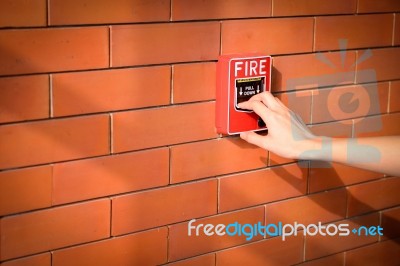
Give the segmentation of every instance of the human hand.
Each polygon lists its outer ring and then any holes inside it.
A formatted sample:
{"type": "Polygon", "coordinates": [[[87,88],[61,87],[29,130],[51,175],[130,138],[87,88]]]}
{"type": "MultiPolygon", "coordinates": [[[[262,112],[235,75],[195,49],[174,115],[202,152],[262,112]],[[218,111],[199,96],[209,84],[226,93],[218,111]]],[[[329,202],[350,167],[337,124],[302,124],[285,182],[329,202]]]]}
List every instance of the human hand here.
{"type": "Polygon", "coordinates": [[[268,135],[264,136],[258,134],[254,132],[245,132],[240,134],[240,137],[248,142],[270,151],[276,154],[287,158],[296,159],[308,159],[306,158],[301,158],[305,153],[307,151],[315,149],[318,144],[317,138],[311,132],[299,116],[288,108],[277,98],[267,91],[254,96],[248,101],[239,104],[239,107],[245,109],[252,110],[261,117],[267,126],[268,130],[268,135]]]}
{"type": "Polygon", "coordinates": [[[264,92],[253,96],[249,101],[238,104],[240,108],[252,110],[261,117],[268,127],[268,135],[264,136],[251,132],[247,132],[241,133],[240,137],[248,142],[263,148],[283,157],[296,159],[331,161],[341,163],[360,168],[377,172],[382,172],[394,176],[400,176],[400,168],[397,161],[400,155],[400,136],[385,136],[358,138],[332,138],[313,135],[298,115],[289,109],[278,99],[268,92],[264,92]]]}

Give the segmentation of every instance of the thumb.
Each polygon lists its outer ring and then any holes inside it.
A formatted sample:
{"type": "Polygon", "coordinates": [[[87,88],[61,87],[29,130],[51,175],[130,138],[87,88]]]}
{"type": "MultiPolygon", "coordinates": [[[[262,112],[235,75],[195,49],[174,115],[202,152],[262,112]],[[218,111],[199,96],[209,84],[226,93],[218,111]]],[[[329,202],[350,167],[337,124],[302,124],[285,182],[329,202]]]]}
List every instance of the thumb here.
{"type": "Polygon", "coordinates": [[[255,145],[264,149],[266,149],[267,145],[267,141],[266,139],[267,137],[259,135],[254,132],[242,132],[240,135],[241,138],[249,143],[255,145]]]}

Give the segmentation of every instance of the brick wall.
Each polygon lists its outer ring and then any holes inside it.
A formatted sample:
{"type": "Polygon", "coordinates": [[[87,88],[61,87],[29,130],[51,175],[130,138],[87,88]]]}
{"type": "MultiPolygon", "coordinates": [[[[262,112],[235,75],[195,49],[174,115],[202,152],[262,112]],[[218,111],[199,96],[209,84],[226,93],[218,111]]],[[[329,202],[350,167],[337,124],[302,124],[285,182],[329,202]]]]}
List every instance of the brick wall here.
{"type": "Polygon", "coordinates": [[[332,265],[399,264],[400,179],[336,164],[328,168],[314,162],[299,164],[247,144],[236,137],[223,137],[216,134],[214,124],[216,59],[220,53],[263,52],[273,55],[273,88],[277,96],[303,117],[315,133],[338,137],[350,137],[400,134],[400,12],[399,0],[252,0],[120,0],[110,1],[88,0],[1,0],[0,8],[0,260],[4,266],[21,265],[144,265],[171,263],[177,265],[284,265],[302,263],[309,265],[332,265]],[[247,242],[244,237],[188,237],[186,224],[194,218],[203,223],[257,222],[348,223],[352,225],[382,225],[386,236],[355,237],[291,237],[284,241],[277,237],[264,239],[258,236],[247,242]],[[358,112],[340,112],[338,104],[332,106],[332,92],[355,93],[362,104],[378,106],[364,120],[358,112]],[[365,97],[365,91],[374,91],[374,98],[365,97]],[[293,87],[292,82],[300,81],[301,86],[293,87]],[[374,75],[363,75],[370,69],[374,75]]]}

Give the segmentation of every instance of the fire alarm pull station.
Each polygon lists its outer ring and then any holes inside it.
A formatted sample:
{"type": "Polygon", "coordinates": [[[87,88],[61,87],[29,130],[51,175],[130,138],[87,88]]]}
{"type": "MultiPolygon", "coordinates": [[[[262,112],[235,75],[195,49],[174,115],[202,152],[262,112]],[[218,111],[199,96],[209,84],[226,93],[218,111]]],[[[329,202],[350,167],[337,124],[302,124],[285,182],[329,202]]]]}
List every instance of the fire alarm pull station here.
{"type": "Polygon", "coordinates": [[[239,108],[238,104],[248,100],[253,96],[264,91],[270,91],[271,83],[271,56],[249,54],[247,55],[224,55],[220,56],[217,65],[217,82],[216,105],[216,127],[218,133],[231,135],[246,131],[256,131],[266,129],[266,125],[260,117],[252,111],[239,108]]]}

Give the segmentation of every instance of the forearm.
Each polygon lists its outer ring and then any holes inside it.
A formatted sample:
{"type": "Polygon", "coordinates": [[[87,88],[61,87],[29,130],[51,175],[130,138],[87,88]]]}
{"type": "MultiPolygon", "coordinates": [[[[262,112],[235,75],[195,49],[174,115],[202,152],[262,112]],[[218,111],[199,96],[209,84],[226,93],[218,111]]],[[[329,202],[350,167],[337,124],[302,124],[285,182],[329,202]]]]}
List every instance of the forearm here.
{"type": "Polygon", "coordinates": [[[301,159],[331,161],[345,164],[391,175],[400,176],[400,164],[399,160],[400,156],[400,136],[388,136],[386,137],[380,137],[358,138],[346,139],[334,138],[318,137],[310,141],[302,152],[301,159]]]}

